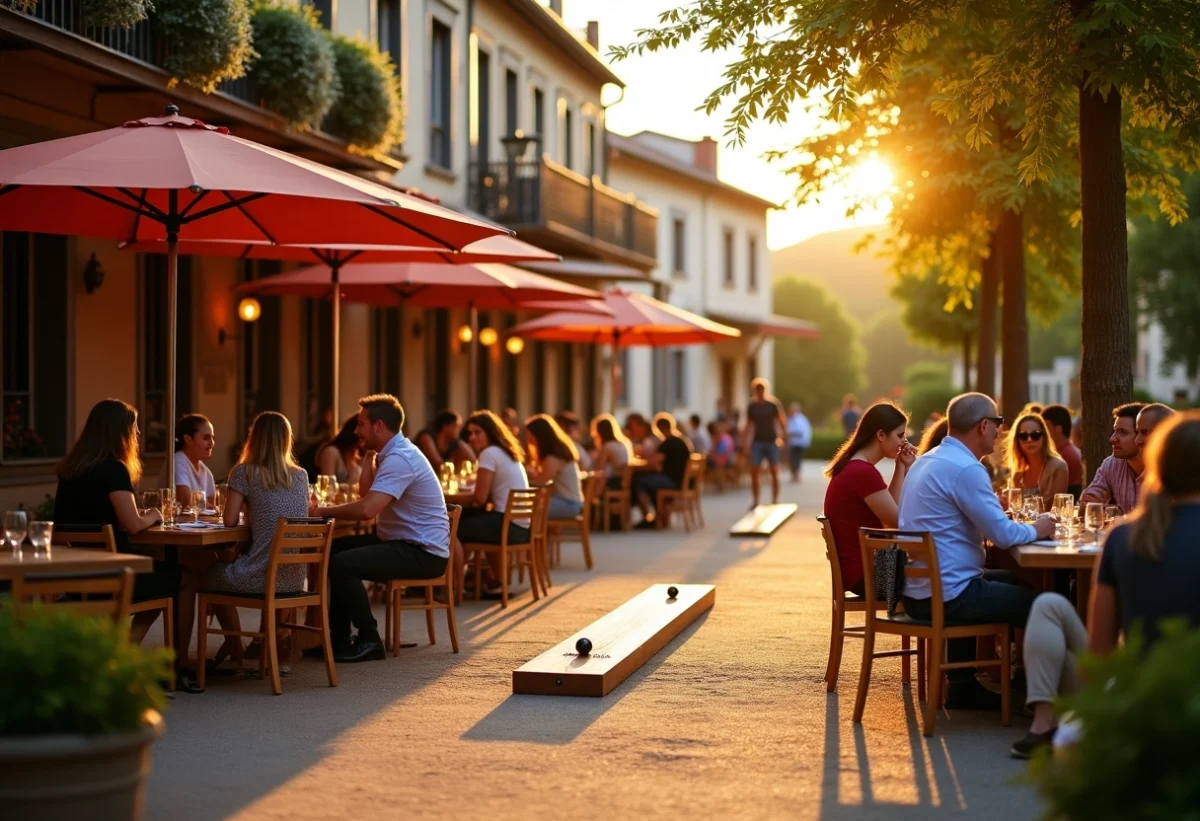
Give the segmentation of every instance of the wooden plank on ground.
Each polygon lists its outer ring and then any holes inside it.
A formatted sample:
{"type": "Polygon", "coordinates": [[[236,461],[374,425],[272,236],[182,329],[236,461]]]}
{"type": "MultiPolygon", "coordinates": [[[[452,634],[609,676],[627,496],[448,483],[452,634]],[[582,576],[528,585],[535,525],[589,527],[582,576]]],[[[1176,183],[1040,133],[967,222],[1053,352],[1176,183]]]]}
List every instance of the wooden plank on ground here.
{"type": "Polygon", "coordinates": [[[798,508],[797,504],[785,503],[784,504],[758,505],[736,522],[730,530],[730,536],[769,536],[795,514],[798,508]]]}
{"type": "Polygon", "coordinates": [[[656,584],[522,666],[513,672],[513,692],[519,694],[602,697],[610,692],[715,603],[715,586],[702,584],[656,584]],[[585,636],[593,645],[590,655],[582,656],[576,650],[576,641],[585,636]],[[675,598],[670,598],[667,591],[673,585],[679,590],[675,598]]]}

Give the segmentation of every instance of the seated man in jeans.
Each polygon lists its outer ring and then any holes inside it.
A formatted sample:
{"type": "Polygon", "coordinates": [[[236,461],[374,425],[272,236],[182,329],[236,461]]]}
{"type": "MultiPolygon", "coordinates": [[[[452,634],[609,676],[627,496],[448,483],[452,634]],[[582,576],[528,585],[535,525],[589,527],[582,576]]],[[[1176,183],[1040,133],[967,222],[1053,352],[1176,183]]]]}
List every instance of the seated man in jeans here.
{"type": "MultiPolygon", "coordinates": [[[[949,433],[941,444],[916,460],[906,479],[899,503],[899,530],[929,531],[933,536],[941,576],[946,623],[1006,623],[1024,629],[1036,592],[1016,585],[1013,575],[1005,571],[985,571],[984,537],[1000,548],[1008,548],[1053,535],[1054,519],[1045,514],[1034,524],[1020,524],[1007,518],[992,490],[988,474],[979,460],[993,452],[1003,419],[997,415],[995,402],[984,394],[970,393],[957,396],[948,406],[949,433]]],[[[970,667],[948,670],[950,682],[946,703],[949,709],[1000,709],[1000,697],[980,685],[970,667]]],[[[908,578],[905,583],[904,602],[906,613],[917,620],[931,619],[931,590],[928,578],[908,578]]],[[[974,659],[974,638],[949,640],[948,661],[961,662],[974,659]]]]}
{"type": "Polygon", "coordinates": [[[366,448],[359,488],[368,489],[357,502],[314,509],[311,514],[353,521],[376,519],[376,533],[335,539],[329,570],[330,597],[329,616],[336,662],[345,663],[385,659],[385,652],[363,581],[383,582],[397,578],[418,579],[436,578],[444,574],[450,553],[448,515],[440,483],[426,456],[400,432],[405,416],[399,401],[391,395],[374,395],[359,400],[360,409],[356,431],[366,448]],[[351,624],[359,630],[355,642],[351,643],[351,624]]]}
{"type": "Polygon", "coordinates": [[[681,488],[686,467],[691,454],[691,447],[678,429],[674,418],[671,414],[663,412],[655,415],[654,424],[662,438],[654,458],[659,459],[659,471],[634,473],[632,489],[644,517],[635,527],[641,529],[652,529],[656,527],[656,513],[651,513],[655,508],[657,491],[661,489],[668,490],[677,490],[681,488]]]}

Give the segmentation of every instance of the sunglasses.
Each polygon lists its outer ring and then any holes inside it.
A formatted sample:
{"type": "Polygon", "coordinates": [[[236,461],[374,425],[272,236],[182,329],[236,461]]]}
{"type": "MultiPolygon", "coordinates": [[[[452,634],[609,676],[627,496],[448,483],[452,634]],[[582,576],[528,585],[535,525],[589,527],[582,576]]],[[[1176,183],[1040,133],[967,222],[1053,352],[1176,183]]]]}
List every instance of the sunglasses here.
{"type": "Polygon", "coordinates": [[[1019,432],[1016,434],[1016,438],[1021,441],[1032,441],[1036,442],[1041,440],[1044,435],[1042,431],[1037,430],[1029,432],[1019,432]]]}
{"type": "Polygon", "coordinates": [[[1005,420],[1003,416],[987,416],[989,417],[984,417],[983,421],[991,421],[998,427],[1003,426],[1005,420]]]}

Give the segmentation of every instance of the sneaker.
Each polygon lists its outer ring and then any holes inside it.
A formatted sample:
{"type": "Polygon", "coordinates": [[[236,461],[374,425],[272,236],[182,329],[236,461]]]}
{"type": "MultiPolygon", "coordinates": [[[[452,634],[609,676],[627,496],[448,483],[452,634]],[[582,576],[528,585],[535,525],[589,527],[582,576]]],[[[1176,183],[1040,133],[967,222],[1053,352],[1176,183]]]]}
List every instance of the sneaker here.
{"type": "Polygon", "coordinates": [[[1027,732],[1025,736],[1013,744],[1010,750],[1012,757],[1019,759],[1030,759],[1039,748],[1052,746],[1057,727],[1053,727],[1044,733],[1027,732]]]}
{"type": "Polygon", "coordinates": [[[997,712],[1001,710],[1001,695],[988,689],[975,679],[967,681],[951,683],[948,690],[945,705],[947,709],[997,712]]]}

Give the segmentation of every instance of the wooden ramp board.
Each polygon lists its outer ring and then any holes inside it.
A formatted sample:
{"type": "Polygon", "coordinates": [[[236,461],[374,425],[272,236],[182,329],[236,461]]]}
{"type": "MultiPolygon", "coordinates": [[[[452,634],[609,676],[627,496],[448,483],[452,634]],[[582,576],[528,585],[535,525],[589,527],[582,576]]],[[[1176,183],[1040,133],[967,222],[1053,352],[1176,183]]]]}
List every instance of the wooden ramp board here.
{"type": "Polygon", "coordinates": [[[522,666],[513,672],[513,690],[515,694],[556,695],[602,697],[610,692],[715,603],[715,586],[700,584],[675,584],[679,592],[673,600],[667,596],[668,584],[656,584],[522,666]],[[576,641],[585,636],[593,645],[590,656],[582,656],[576,652],[576,641]]]}
{"type": "Polygon", "coordinates": [[[790,503],[783,504],[759,505],[745,515],[734,524],[730,531],[730,536],[769,536],[797,512],[798,505],[790,503]]]}

